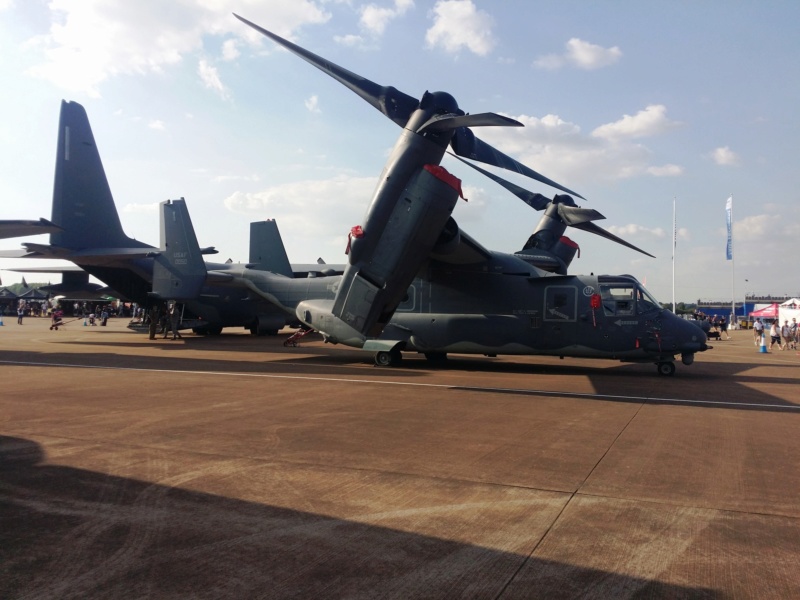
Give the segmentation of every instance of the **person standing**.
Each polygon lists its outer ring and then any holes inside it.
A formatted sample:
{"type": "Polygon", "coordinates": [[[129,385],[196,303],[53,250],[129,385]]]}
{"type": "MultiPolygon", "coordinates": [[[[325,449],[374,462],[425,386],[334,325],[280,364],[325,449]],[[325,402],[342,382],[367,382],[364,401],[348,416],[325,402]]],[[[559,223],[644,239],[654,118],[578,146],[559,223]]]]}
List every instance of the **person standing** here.
{"type": "Polygon", "coordinates": [[[20,300],[18,304],[17,312],[18,320],[18,325],[22,325],[23,323],[23,319],[25,311],[25,302],[24,300],[20,300]]]}
{"type": "Polygon", "coordinates": [[[160,313],[158,304],[154,303],[150,310],[149,316],[150,320],[149,325],[149,340],[155,340],[160,316],[159,313],[160,313]]]}
{"type": "Polygon", "coordinates": [[[790,328],[788,320],[785,320],[783,325],[780,330],[781,335],[783,343],[778,347],[782,350],[789,350],[789,344],[791,339],[790,328]]]}
{"type": "Polygon", "coordinates": [[[170,330],[173,336],[172,340],[183,339],[179,331],[180,316],[180,312],[175,301],[171,301],[168,305],[168,321],[169,331],[165,332],[164,338],[166,338],[170,330]]]}
{"type": "Polygon", "coordinates": [[[764,332],[764,325],[760,318],[757,318],[753,325],[755,343],[756,347],[760,345],[760,339],[764,332]]]}
{"type": "Polygon", "coordinates": [[[773,345],[777,343],[779,350],[781,347],[780,330],[778,326],[778,319],[774,319],[770,327],[770,331],[771,341],[769,347],[770,351],[772,349],[773,345]]]}
{"type": "Polygon", "coordinates": [[[725,316],[720,316],[719,319],[720,341],[722,339],[721,336],[723,333],[726,335],[726,339],[729,340],[730,338],[727,327],[727,322],[725,316]]]}

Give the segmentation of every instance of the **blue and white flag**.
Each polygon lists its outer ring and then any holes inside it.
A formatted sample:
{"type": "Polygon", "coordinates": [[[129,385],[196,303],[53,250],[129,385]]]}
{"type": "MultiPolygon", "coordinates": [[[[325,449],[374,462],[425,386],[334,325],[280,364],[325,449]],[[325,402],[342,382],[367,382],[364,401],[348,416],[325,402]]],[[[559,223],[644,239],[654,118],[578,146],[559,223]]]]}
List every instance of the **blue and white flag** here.
{"type": "Polygon", "coordinates": [[[726,206],[727,237],[726,258],[728,260],[733,260],[733,251],[732,228],[732,196],[727,199],[726,206]]]}

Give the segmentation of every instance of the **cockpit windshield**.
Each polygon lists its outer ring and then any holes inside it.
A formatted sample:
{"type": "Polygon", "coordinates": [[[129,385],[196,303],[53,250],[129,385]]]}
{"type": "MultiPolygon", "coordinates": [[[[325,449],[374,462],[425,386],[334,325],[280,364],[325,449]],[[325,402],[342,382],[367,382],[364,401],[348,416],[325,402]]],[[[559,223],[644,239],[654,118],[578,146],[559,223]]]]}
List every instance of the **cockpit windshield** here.
{"type": "Polygon", "coordinates": [[[633,316],[647,313],[660,309],[660,305],[648,291],[637,281],[632,277],[627,276],[611,277],[602,276],[598,278],[603,309],[606,316],[633,316]]]}

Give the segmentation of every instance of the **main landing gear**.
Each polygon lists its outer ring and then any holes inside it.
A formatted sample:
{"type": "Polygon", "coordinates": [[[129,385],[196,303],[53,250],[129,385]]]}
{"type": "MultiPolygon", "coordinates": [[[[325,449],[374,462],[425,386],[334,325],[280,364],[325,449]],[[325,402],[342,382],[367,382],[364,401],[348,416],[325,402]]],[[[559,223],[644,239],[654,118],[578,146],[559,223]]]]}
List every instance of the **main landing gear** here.
{"type": "Polygon", "coordinates": [[[664,376],[673,376],[675,372],[676,368],[673,362],[666,361],[656,363],[657,370],[659,375],[664,376]]]}
{"type": "Polygon", "coordinates": [[[391,367],[398,366],[402,360],[402,354],[399,350],[395,349],[390,351],[379,351],[374,356],[374,362],[376,366],[387,367],[391,367]]]}

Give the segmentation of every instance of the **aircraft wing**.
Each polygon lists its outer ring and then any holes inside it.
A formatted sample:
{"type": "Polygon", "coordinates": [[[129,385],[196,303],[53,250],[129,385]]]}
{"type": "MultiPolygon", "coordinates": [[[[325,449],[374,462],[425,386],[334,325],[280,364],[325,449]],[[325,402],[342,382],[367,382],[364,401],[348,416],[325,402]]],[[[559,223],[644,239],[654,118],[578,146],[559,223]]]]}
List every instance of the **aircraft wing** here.
{"type": "Polygon", "coordinates": [[[40,273],[57,274],[85,272],[82,268],[76,265],[66,265],[64,266],[36,267],[16,267],[3,269],[8,271],[22,273],[40,273]]]}
{"type": "Polygon", "coordinates": [[[0,239],[4,239],[18,237],[51,233],[62,231],[62,228],[43,218],[38,220],[0,220],[0,239]]]}
{"type": "Polygon", "coordinates": [[[492,255],[491,251],[487,249],[473,238],[458,228],[455,222],[451,220],[452,225],[456,227],[455,234],[451,235],[450,223],[445,229],[445,240],[440,241],[433,249],[430,256],[432,259],[442,263],[462,265],[488,262],[492,255]]]}

